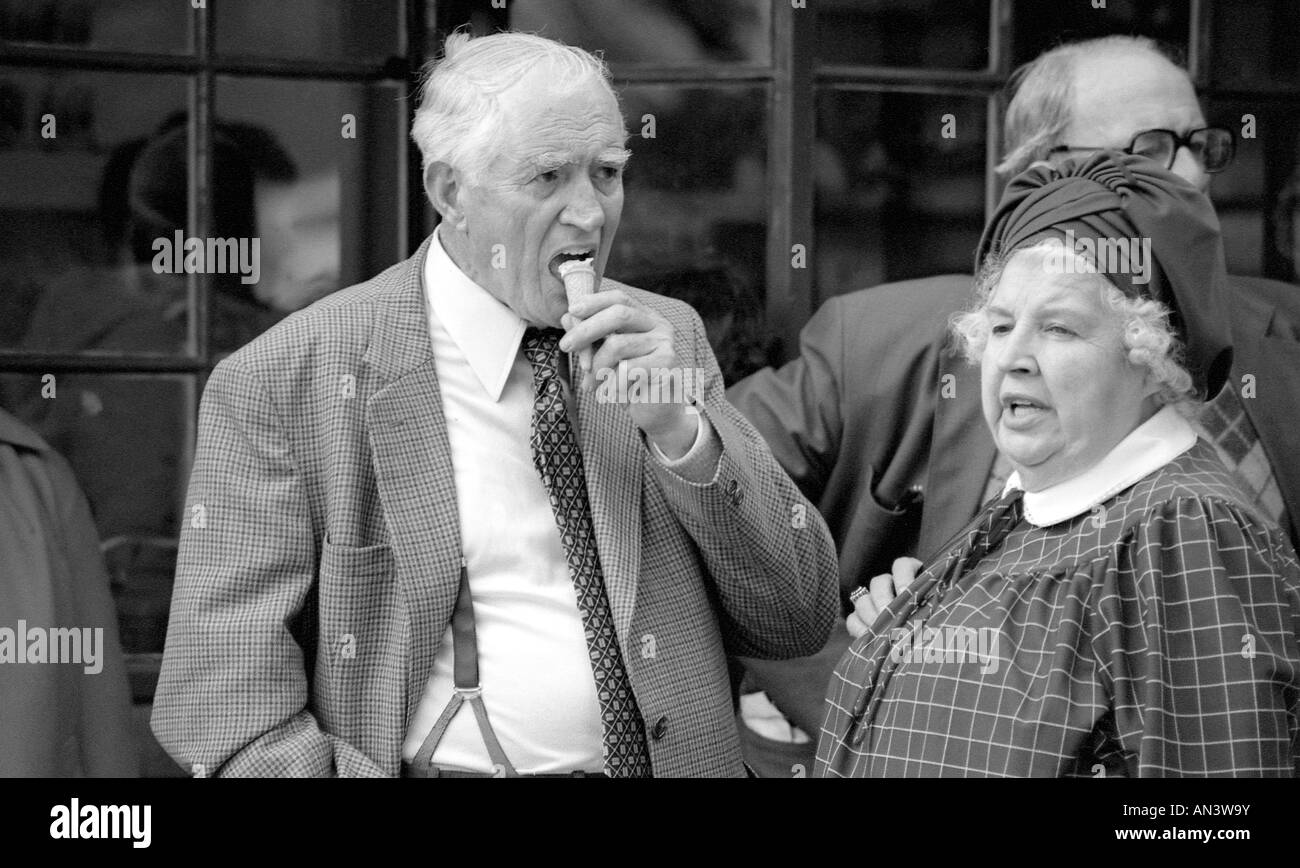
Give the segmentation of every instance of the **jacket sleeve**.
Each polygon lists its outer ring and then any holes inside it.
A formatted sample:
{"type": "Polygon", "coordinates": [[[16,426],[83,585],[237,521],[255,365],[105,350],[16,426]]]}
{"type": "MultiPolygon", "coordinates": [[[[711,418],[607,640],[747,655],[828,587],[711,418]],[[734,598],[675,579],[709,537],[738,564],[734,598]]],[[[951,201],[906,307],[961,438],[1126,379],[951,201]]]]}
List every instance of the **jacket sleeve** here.
{"type": "Polygon", "coordinates": [[[722,448],[715,475],[703,485],[683,479],[647,453],[647,467],[675,516],[696,543],[719,601],[722,621],[732,652],[747,656],[780,658],[811,654],[823,647],[838,615],[838,570],[834,545],[823,519],[781,468],[756,430],[724,397],[721,374],[698,316],[691,310],[688,339],[695,358],[687,362],[703,369],[705,385],[697,405],[716,433],[722,448]]]}
{"type": "Polygon", "coordinates": [[[821,307],[800,333],[800,355],[779,369],[765,368],[733,385],[727,392],[727,398],[757,429],[778,461],[810,501],[820,503],[839,453],[842,433],[843,316],[839,298],[833,298],[821,307]]]}
{"type": "Polygon", "coordinates": [[[1092,613],[1093,648],[1110,691],[1115,731],[1130,774],[1145,776],[1292,776],[1299,772],[1297,714],[1300,710],[1300,570],[1278,531],[1268,532],[1236,506],[1190,495],[1168,502],[1136,528],[1106,583],[1099,585],[1092,613]]]}
{"type": "Polygon", "coordinates": [[[165,651],[152,720],[153,732],[177,762],[197,776],[226,775],[279,776],[380,775],[384,772],[353,746],[323,732],[307,708],[309,687],[306,656],[295,631],[315,582],[317,552],[301,474],[271,400],[254,374],[241,366],[238,355],[221,363],[210,378],[201,406],[196,456],[186,505],[165,651]]]}

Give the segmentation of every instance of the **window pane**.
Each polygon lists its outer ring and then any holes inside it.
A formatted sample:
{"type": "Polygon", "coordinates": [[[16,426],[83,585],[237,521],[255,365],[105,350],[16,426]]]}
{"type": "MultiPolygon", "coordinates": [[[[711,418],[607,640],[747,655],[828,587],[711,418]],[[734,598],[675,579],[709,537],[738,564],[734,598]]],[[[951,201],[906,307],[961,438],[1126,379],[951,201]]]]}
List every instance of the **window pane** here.
{"type": "Polygon", "coordinates": [[[987,102],[980,96],[823,90],[817,100],[818,138],[815,148],[815,279],[820,299],[880,283],[947,272],[970,273],[984,218],[984,170],[987,102]]]}
{"type": "Polygon", "coordinates": [[[990,4],[987,0],[832,0],[817,3],[816,52],[821,63],[881,66],[977,70],[987,68],[989,61],[990,4]]]}
{"type": "Polygon", "coordinates": [[[393,86],[220,77],[216,89],[216,108],[221,121],[214,133],[214,224],[231,227],[229,234],[253,233],[259,241],[258,281],[245,282],[246,273],[213,283],[212,348],[217,354],[237,348],[280,317],[338,289],[371,276],[401,258],[404,207],[401,199],[405,129],[400,90],[393,86]]]}
{"type": "Polygon", "coordinates": [[[1213,177],[1210,190],[1223,230],[1228,269],[1233,274],[1261,275],[1300,282],[1300,213],[1300,119],[1290,104],[1274,102],[1211,101],[1206,108],[1211,122],[1230,126],[1239,135],[1236,156],[1229,168],[1213,177]],[[1253,118],[1253,131],[1247,124],[1253,118]],[[1242,134],[1254,132],[1254,138],[1242,134]]]}
{"type": "Polygon", "coordinates": [[[215,24],[216,51],[221,54],[266,56],[291,59],[322,60],[335,59],[383,61],[402,52],[403,25],[400,0],[277,0],[273,3],[262,0],[220,0],[210,4],[215,24]]]}
{"type": "Polygon", "coordinates": [[[0,0],[0,40],[105,50],[163,53],[189,53],[192,49],[190,3],[176,0],[0,0]]]}
{"type": "Polygon", "coordinates": [[[1188,45],[1190,4],[1183,0],[1108,0],[1103,9],[1096,9],[1091,2],[1062,2],[1058,0],[1013,0],[1013,19],[1015,26],[1013,59],[1017,65],[1030,61],[1042,52],[1063,41],[1069,42],[1115,34],[1138,35],[1152,38],[1185,55],[1188,45]]]}
{"type": "Polygon", "coordinates": [[[107,73],[69,73],[11,70],[0,72],[0,103],[6,107],[0,138],[0,347],[38,352],[139,353],[183,354],[187,345],[188,299],[186,277],[155,274],[150,265],[159,212],[173,204],[183,228],[187,187],[183,160],[188,141],[184,116],[188,86],[181,76],[107,73]],[[161,129],[178,121],[170,133],[182,158],[178,169],[148,187],[134,166],[161,129]]]}
{"type": "Polygon", "coordinates": [[[765,90],[755,87],[686,88],[666,86],[629,86],[620,93],[631,136],[628,146],[633,153],[626,175],[623,217],[608,267],[610,277],[689,302],[702,315],[725,375],[732,380],[767,363],[767,342],[759,330],[765,281],[766,203],[765,90]]]}
{"type": "Polygon", "coordinates": [[[192,377],[79,374],[58,374],[53,383],[53,395],[45,398],[41,374],[0,374],[0,404],[29,424],[69,462],[89,502],[110,570],[126,652],[162,651],[180,518],[189,466],[186,445],[191,438],[192,377]]]}
{"type": "Polygon", "coordinates": [[[1214,6],[1213,57],[1210,72],[1217,85],[1236,86],[1259,84],[1300,84],[1300,52],[1296,51],[1296,39],[1300,31],[1300,5],[1293,0],[1235,0],[1230,4],[1221,1],[1214,6]]]}
{"type": "Polygon", "coordinates": [[[614,63],[685,65],[719,62],[767,65],[770,61],[770,0],[711,0],[706,4],[693,0],[512,0],[508,6],[510,28],[539,34],[567,43],[602,51],[607,60],[614,63]]]}

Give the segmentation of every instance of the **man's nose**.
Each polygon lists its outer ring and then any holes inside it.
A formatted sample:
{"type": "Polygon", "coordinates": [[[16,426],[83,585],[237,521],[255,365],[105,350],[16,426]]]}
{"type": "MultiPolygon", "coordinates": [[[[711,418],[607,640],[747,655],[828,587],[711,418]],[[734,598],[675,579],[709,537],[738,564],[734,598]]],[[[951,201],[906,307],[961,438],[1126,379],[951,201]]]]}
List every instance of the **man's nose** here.
{"type": "Polygon", "coordinates": [[[573,182],[568,201],[561,215],[561,221],[584,231],[594,231],[604,224],[604,211],[599,200],[597,192],[589,177],[582,175],[573,182]]]}
{"type": "Polygon", "coordinates": [[[1179,146],[1170,170],[1175,174],[1190,182],[1204,193],[1209,185],[1210,175],[1205,170],[1201,159],[1187,145],[1179,146]]]}

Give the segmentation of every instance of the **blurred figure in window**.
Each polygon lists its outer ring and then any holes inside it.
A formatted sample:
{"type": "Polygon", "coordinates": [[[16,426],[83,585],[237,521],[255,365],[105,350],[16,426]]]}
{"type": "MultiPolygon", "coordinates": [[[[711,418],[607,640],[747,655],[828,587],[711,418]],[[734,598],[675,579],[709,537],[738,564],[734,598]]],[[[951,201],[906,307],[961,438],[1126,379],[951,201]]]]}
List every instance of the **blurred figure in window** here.
{"type": "Polygon", "coordinates": [[[132,737],[130,696],[107,575],[100,555],[98,536],[87,504],[66,461],[17,419],[0,409],[0,614],[0,628],[13,634],[0,636],[0,777],[137,776],[137,751],[132,737]],[[55,629],[89,631],[94,643],[77,645],[81,662],[18,662],[17,644],[24,644],[22,658],[28,658],[28,630],[43,632],[55,629]]]}
{"type": "Polygon", "coordinates": [[[762,318],[762,303],[745,291],[733,271],[725,264],[713,264],[644,276],[631,282],[653,292],[683,301],[695,309],[703,321],[707,337],[717,359],[726,385],[730,385],[767,366],[780,362],[780,340],[766,331],[762,318]]]}

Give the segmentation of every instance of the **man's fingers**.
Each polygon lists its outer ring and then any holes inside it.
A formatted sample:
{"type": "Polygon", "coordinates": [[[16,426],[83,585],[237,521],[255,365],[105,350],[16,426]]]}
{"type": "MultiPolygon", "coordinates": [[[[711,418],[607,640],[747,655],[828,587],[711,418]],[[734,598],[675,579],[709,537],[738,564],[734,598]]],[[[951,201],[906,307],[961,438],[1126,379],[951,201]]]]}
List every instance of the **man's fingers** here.
{"type": "Polygon", "coordinates": [[[650,356],[658,349],[661,343],[657,335],[651,332],[613,334],[605,338],[594,358],[594,370],[598,372],[605,369],[616,370],[620,361],[628,361],[632,367],[638,359],[650,356]]]}

